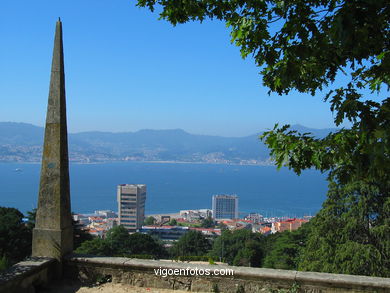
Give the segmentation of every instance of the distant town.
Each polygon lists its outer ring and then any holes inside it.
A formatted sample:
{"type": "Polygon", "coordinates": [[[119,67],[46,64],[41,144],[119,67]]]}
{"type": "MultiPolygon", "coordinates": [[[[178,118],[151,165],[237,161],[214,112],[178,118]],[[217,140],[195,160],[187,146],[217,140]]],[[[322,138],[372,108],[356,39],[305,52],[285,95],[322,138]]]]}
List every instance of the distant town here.
{"type": "MultiPolygon", "coordinates": [[[[169,130],[140,130],[136,132],[113,133],[109,132],[86,132],[69,134],[69,158],[70,162],[84,163],[131,162],[192,163],[253,165],[274,165],[269,155],[269,149],[259,139],[259,134],[242,137],[225,137],[190,134],[180,129],[173,129],[169,130]]],[[[41,162],[42,152],[43,128],[31,124],[10,122],[0,122],[0,162],[41,162]]],[[[313,129],[295,125],[293,129],[309,132],[318,137],[326,136],[332,129],[313,129]]]]}
{"type": "Polygon", "coordinates": [[[310,220],[311,216],[306,216],[302,218],[274,217],[265,217],[258,213],[249,213],[244,218],[239,218],[239,197],[236,195],[228,195],[224,194],[214,195],[210,198],[213,208],[181,210],[176,213],[167,213],[148,215],[145,216],[146,188],[146,184],[122,184],[117,186],[117,194],[118,212],[107,210],[98,210],[90,214],[74,214],[73,218],[88,233],[101,238],[104,238],[107,231],[118,225],[124,226],[130,233],[139,232],[153,236],[163,241],[168,246],[189,231],[194,230],[200,232],[208,238],[213,238],[221,235],[222,229],[234,230],[245,229],[265,235],[286,231],[292,231],[297,229],[310,220]]]}

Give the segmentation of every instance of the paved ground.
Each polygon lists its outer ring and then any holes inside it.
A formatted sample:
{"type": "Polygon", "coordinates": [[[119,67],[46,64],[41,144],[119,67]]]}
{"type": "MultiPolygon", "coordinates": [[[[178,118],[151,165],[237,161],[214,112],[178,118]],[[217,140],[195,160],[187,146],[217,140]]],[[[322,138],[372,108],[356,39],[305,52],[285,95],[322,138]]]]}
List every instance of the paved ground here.
{"type": "Polygon", "coordinates": [[[135,293],[183,293],[189,291],[175,290],[162,289],[150,288],[146,288],[136,287],[124,284],[116,283],[106,283],[101,285],[89,287],[84,286],[79,283],[66,281],[51,284],[50,287],[38,292],[47,293],[126,293],[130,292],[135,293]]]}

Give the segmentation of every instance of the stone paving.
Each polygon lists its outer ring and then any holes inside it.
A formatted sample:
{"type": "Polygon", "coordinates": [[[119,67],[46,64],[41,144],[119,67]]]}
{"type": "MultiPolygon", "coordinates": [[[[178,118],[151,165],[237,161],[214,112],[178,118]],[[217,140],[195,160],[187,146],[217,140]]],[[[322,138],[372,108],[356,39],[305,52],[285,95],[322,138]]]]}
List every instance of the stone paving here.
{"type": "Polygon", "coordinates": [[[99,285],[89,287],[73,281],[60,281],[62,282],[52,283],[49,287],[39,291],[43,293],[126,293],[130,292],[137,293],[183,293],[188,291],[179,290],[159,289],[155,288],[137,287],[124,284],[116,283],[107,283],[99,285]]]}

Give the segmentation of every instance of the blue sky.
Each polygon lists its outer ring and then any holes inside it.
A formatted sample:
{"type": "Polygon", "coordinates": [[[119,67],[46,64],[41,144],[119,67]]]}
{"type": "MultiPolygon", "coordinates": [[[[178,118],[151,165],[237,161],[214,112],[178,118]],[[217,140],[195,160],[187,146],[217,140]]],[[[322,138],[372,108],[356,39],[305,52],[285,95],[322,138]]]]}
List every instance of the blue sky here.
{"type": "Polygon", "coordinates": [[[276,123],[300,124],[315,128],[334,127],[332,114],[320,94],[316,97],[294,93],[287,96],[268,95],[252,58],[242,59],[238,48],[230,43],[229,31],[222,22],[189,23],[174,27],[146,9],[136,8],[135,1],[71,0],[64,1],[52,0],[23,1],[19,0],[3,0],[0,4],[0,121],[24,122],[43,126],[45,121],[55,23],[59,15],[63,22],[68,121],[69,132],[97,130],[118,132],[145,129],[166,129],[181,128],[191,133],[230,136],[245,136],[270,128],[276,123]]]}

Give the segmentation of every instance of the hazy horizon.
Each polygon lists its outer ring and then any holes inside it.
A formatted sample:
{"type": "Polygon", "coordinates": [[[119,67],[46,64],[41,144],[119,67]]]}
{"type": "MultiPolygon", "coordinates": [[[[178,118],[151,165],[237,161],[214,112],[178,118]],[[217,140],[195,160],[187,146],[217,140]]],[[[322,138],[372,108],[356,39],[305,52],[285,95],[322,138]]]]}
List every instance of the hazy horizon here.
{"type": "MultiPolygon", "coordinates": [[[[141,131],[171,131],[178,130],[183,131],[189,134],[196,135],[211,136],[230,137],[235,138],[257,135],[269,129],[262,129],[254,133],[245,134],[239,135],[234,135],[228,136],[220,134],[216,134],[212,135],[203,133],[195,133],[187,130],[180,127],[174,128],[143,128],[134,130],[114,131],[105,131],[97,129],[93,130],[85,131],[75,131],[77,132],[70,131],[67,132],[73,134],[93,132],[106,133],[112,133],[116,134],[125,133],[135,133],[141,131]]],[[[309,129],[318,130],[336,129],[336,127],[322,128],[316,128],[304,125],[299,124],[295,124],[290,127],[300,127],[309,129]]],[[[38,125],[26,122],[16,121],[0,121],[0,123],[6,123],[25,124],[32,125],[32,126],[44,128],[46,125],[38,125]]],[[[270,128],[271,129],[274,127],[270,128]]]]}
{"type": "Polygon", "coordinates": [[[70,132],[81,132],[97,130],[122,132],[143,129],[174,129],[180,127],[188,132],[229,137],[246,136],[262,130],[273,128],[274,123],[308,125],[317,129],[334,127],[333,117],[328,104],[323,102],[323,93],[318,93],[315,97],[293,91],[287,96],[268,95],[268,88],[263,86],[261,77],[252,57],[242,60],[238,47],[230,43],[229,31],[223,22],[207,21],[201,24],[194,22],[174,27],[167,22],[158,20],[158,14],[139,8],[125,0],[106,2],[88,0],[82,1],[69,0],[61,2],[45,0],[34,2],[15,0],[4,0],[2,4],[2,16],[0,20],[2,43],[0,50],[0,78],[1,98],[0,118],[10,121],[22,121],[36,125],[44,125],[46,111],[55,24],[60,15],[63,25],[68,126],[70,132]]]}

